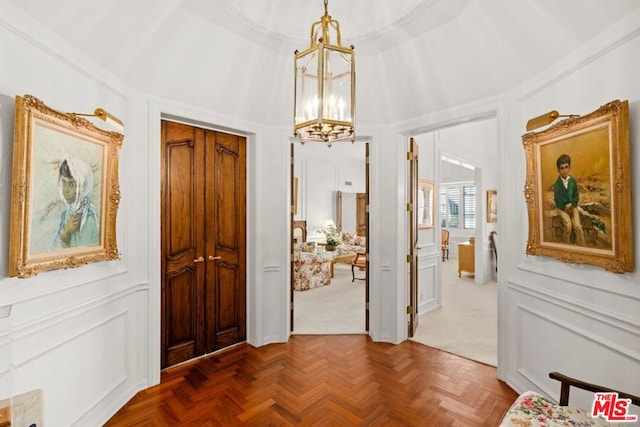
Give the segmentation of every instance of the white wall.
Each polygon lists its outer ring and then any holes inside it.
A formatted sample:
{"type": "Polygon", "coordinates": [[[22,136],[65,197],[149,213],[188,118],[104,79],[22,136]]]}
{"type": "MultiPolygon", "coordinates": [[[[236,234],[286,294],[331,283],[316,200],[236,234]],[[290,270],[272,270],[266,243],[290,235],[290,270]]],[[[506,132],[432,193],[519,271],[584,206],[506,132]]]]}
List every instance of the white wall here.
{"type": "MultiPolygon", "coordinates": [[[[288,234],[289,130],[267,127],[228,115],[224,106],[212,111],[141,93],[110,75],[77,50],[9,5],[0,18],[0,62],[4,65],[0,85],[0,242],[0,307],[12,306],[11,316],[0,321],[0,399],[41,388],[44,395],[44,423],[48,425],[100,425],[138,391],[159,382],[160,372],[160,171],[159,125],[162,117],[246,135],[248,139],[247,214],[247,342],[256,346],[288,340],[289,331],[289,259],[288,234]],[[14,96],[28,93],[37,96],[50,106],[61,111],[91,111],[99,105],[122,119],[126,126],[126,135],[120,155],[120,182],[122,197],[117,219],[117,239],[122,258],[118,261],[94,263],[76,269],[47,271],[28,279],[7,279],[7,268],[14,106],[14,96]]],[[[372,316],[371,335],[378,340],[398,340],[394,325],[372,316]]],[[[379,180],[374,178],[371,185],[373,233],[381,233],[379,180]]],[[[361,131],[372,144],[372,171],[380,173],[380,134],[374,129],[361,131]]],[[[370,271],[372,311],[381,310],[380,269],[370,271]]],[[[331,177],[337,181],[353,175],[361,166],[348,165],[331,177]]],[[[371,255],[375,265],[380,265],[379,248],[371,255]]],[[[381,247],[381,239],[373,238],[372,245],[381,247]]],[[[364,145],[360,142],[355,144],[361,151],[364,160],[364,145]]],[[[358,190],[364,189],[364,181],[358,178],[358,190]]]]}
{"type": "MultiPolygon", "coordinates": [[[[10,320],[0,322],[0,381],[0,392],[18,394],[35,388],[44,389],[45,425],[100,425],[134,393],[159,379],[159,196],[157,127],[162,114],[191,118],[205,124],[226,125],[249,136],[249,161],[254,170],[249,177],[248,341],[256,346],[288,339],[288,238],[288,184],[289,132],[245,122],[217,111],[194,109],[182,103],[152,99],[123,84],[68,45],[17,12],[3,13],[0,17],[0,63],[4,64],[0,85],[0,255],[0,306],[12,304],[10,320]],[[123,198],[118,214],[118,239],[121,261],[96,263],[75,269],[44,272],[31,279],[6,279],[13,126],[13,96],[31,93],[59,111],[88,110],[101,106],[123,119],[128,128],[121,153],[120,181],[123,198]]],[[[585,47],[512,93],[385,127],[359,130],[371,138],[371,313],[371,336],[376,341],[400,342],[406,338],[407,273],[406,264],[406,137],[458,122],[497,115],[499,175],[495,182],[483,182],[483,190],[500,186],[498,230],[504,247],[500,261],[499,376],[519,391],[533,388],[557,397],[558,386],[545,376],[553,369],[640,394],[640,275],[636,272],[618,276],[595,267],[570,265],[543,257],[525,257],[527,217],[522,188],[526,168],[520,139],[527,119],[550,109],[585,113],[614,98],[630,100],[632,146],[637,145],[640,128],[640,83],[636,77],[640,66],[639,13],[632,14],[600,39],[586,41],[585,47]]],[[[640,183],[637,148],[632,153],[634,188],[640,183]]],[[[640,210],[633,211],[635,223],[640,223],[640,210]]],[[[636,232],[632,242],[637,250],[640,238],[636,232]]],[[[636,191],[633,206],[640,206],[636,191]]]]}
{"type": "Polygon", "coordinates": [[[342,192],[342,206],[341,210],[342,222],[342,230],[346,232],[357,232],[356,223],[356,219],[357,209],[356,205],[357,201],[357,193],[349,192],[342,192]]]}
{"type": "MultiPolygon", "coordinates": [[[[492,252],[488,235],[496,228],[496,223],[486,223],[486,191],[490,189],[499,189],[498,174],[501,164],[498,157],[498,146],[497,123],[496,118],[492,118],[457,125],[445,128],[437,132],[439,152],[441,156],[447,156],[475,167],[475,171],[465,170],[469,172],[468,176],[463,172],[459,178],[463,180],[470,178],[476,185],[476,226],[475,230],[455,229],[450,229],[450,256],[457,259],[457,244],[467,240],[471,236],[475,237],[476,260],[475,273],[475,283],[482,284],[495,277],[495,272],[492,252]]],[[[441,177],[439,182],[444,183],[455,178],[451,177],[441,177]]]]}
{"type": "MultiPolygon", "coordinates": [[[[299,178],[299,209],[295,219],[303,219],[307,221],[309,237],[313,239],[313,231],[323,226],[324,222],[329,219],[337,221],[337,204],[336,192],[354,193],[366,191],[365,174],[365,148],[363,142],[357,142],[353,144],[346,142],[335,144],[329,148],[325,144],[308,142],[303,145],[296,143],[294,147],[294,174],[299,178]]],[[[351,228],[344,229],[355,231],[355,209],[351,219],[351,213],[343,213],[343,221],[351,222],[351,228]]]]}
{"type": "MultiPolygon", "coordinates": [[[[11,306],[11,316],[0,320],[0,400],[36,389],[43,390],[44,424],[54,426],[101,425],[138,391],[158,382],[160,375],[160,171],[159,125],[161,118],[186,119],[192,123],[246,134],[248,139],[247,300],[247,341],[255,346],[288,340],[288,223],[287,219],[288,193],[280,190],[288,178],[288,156],[287,132],[267,128],[230,116],[144,95],[110,75],[55,34],[46,31],[9,5],[0,18],[0,61],[3,65],[0,90],[0,307],[11,306]],[[46,271],[27,279],[8,278],[7,273],[14,111],[14,96],[31,93],[58,111],[91,111],[99,105],[122,119],[126,127],[125,138],[119,158],[121,200],[117,218],[117,239],[121,260],[94,263],[74,269],[46,271]]],[[[97,120],[98,127],[108,126],[97,120]]]]}
{"type": "Polygon", "coordinates": [[[0,306],[12,305],[10,317],[0,325],[0,359],[1,399],[8,397],[6,382],[13,396],[36,389],[43,389],[45,425],[97,425],[116,410],[122,400],[148,382],[149,329],[147,303],[151,285],[148,279],[149,257],[145,256],[149,239],[147,194],[148,180],[144,132],[134,127],[129,129],[120,153],[120,188],[122,196],[117,218],[117,241],[121,259],[113,262],[98,262],[76,269],[47,271],[28,279],[7,278],[14,114],[14,99],[16,95],[33,94],[55,110],[89,112],[99,105],[129,123],[139,118],[139,103],[135,91],[105,73],[89,60],[74,52],[53,34],[42,34],[39,42],[26,35],[36,33],[28,20],[7,22],[7,15],[0,16],[0,63],[4,64],[0,84],[0,256],[0,306]]]}
{"type": "Polygon", "coordinates": [[[420,229],[418,234],[419,240],[419,290],[418,295],[419,313],[426,314],[441,305],[440,272],[441,253],[440,248],[439,186],[444,183],[467,181],[476,181],[476,173],[480,176],[477,183],[477,207],[476,226],[475,230],[450,229],[450,258],[447,262],[457,262],[457,242],[466,241],[471,236],[476,237],[476,282],[482,284],[494,277],[493,258],[489,245],[488,236],[490,225],[486,223],[485,194],[486,183],[490,183],[496,190],[498,165],[497,148],[498,147],[496,118],[492,118],[446,126],[440,129],[420,134],[414,137],[419,146],[419,177],[434,181],[436,185],[436,201],[435,228],[420,229]],[[476,167],[475,171],[440,160],[445,155],[476,167]]]}
{"type": "MultiPolygon", "coordinates": [[[[600,383],[638,395],[640,388],[640,273],[614,274],[593,266],[567,264],[549,257],[524,255],[528,235],[527,208],[523,193],[526,165],[521,140],[528,119],[553,109],[571,113],[585,114],[614,99],[628,99],[630,104],[630,125],[633,186],[637,187],[640,180],[638,137],[640,133],[640,82],[635,78],[640,68],[640,60],[636,54],[640,48],[640,12],[635,12],[594,39],[586,41],[581,48],[511,93],[395,124],[383,138],[387,141],[385,159],[396,167],[396,174],[390,168],[382,177],[385,182],[383,193],[391,202],[394,189],[404,188],[394,213],[384,217],[396,225],[382,231],[384,241],[396,240],[395,253],[387,243],[383,250],[383,261],[389,260],[389,265],[383,265],[383,278],[386,271],[397,280],[396,299],[391,298],[392,292],[385,293],[390,307],[395,307],[398,325],[407,324],[402,311],[409,300],[404,255],[407,245],[406,236],[407,222],[402,206],[406,199],[406,168],[403,161],[407,136],[495,115],[497,120],[497,146],[498,170],[483,186],[483,190],[497,188],[499,182],[498,222],[486,228],[483,237],[495,226],[500,235],[498,283],[499,287],[498,376],[519,392],[529,389],[536,390],[557,399],[559,395],[559,383],[548,378],[548,372],[557,371],[595,383],[600,383]]],[[[590,408],[591,398],[578,393],[571,393],[577,405],[590,408]]],[[[635,249],[635,266],[640,265],[638,251],[640,236],[637,231],[629,242],[635,249]]],[[[459,158],[473,157],[474,146],[468,146],[469,152],[456,153],[459,158]]],[[[633,223],[640,223],[640,210],[633,209],[633,223]]],[[[634,191],[633,207],[640,206],[640,196],[634,191]]],[[[397,328],[397,337],[406,337],[406,331],[397,328]]]]}
{"type": "MultiPolygon", "coordinates": [[[[629,100],[630,110],[632,185],[635,190],[640,184],[640,84],[637,77],[640,70],[640,13],[636,12],[623,20],[603,36],[586,42],[583,47],[511,94],[504,104],[500,117],[501,121],[499,223],[501,250],[499,268],[500,307],[499,334],[500,339],[499,372],[516,390],[535,389],[557,398],[559,393],[559,383],[548,378],[548,372],[557,371],[594,383],[606,385],[640,395],[640,251],[640,234],[637,227],[640,222],[640,192],[633,191],[633,221],[636,225],[633,236],[624,236],[625,243],[635,248],[635,272],[616,275],[596,266],[568,264],[545,256],[525,256],[528,235],[526,202],[523,194],[526,166],[521,140],[528,119],[554,109],[566,114],[586,114],[614,99],[629,100]]],[[[576,404],[589,409],[593,398],[572,392],[576,404]]]]}
{"type": "Polygon", "coordinates": [[[418,178],[434,181],[434,224],[433,228],[418,229],[418,291],[417,299],[419,315],[423,315],[441,306],[440,273],[441,252],[440,247],[440,234],[438,204],[438,161],[436,136],[434,132],[414,136],[419,149],[418,166],[418,178]]]}

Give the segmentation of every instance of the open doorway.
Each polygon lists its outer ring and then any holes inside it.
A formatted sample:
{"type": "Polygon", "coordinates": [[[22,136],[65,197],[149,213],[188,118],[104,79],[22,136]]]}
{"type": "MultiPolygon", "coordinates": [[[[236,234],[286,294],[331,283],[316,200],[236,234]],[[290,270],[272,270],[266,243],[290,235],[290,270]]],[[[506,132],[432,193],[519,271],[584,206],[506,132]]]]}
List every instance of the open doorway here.
{"type": "Polygon", "coordinates": [[[302,144],[297,142],[292,144],[292,198],[291,221],[292,226],[291,307],[291,331],[297,334],[327,334],[366,333],[368,326],[367,304],[368,298],[368,203],[368,143],[362,142],[333,144],[330,148],[323,144],[309,142],[302,144]]]}
{"type": "Polygon", "coordinates": [[[497,142],[497,121],[492,118],[462,124],[432,131],[415,137],[420,146],[421,159],[420,174],[435,181],[436,227],[432,230],[419,230],[419,246],[423,247],[418,260],[420,326],[412,339],[427,345],[491,365],[497,365],[497,289],[495,257],[489,235],[497,229],[497,223],[487,221],[485,196],[488,190],[498,191],[497,142]],[[449,233],[449,246],[443,258],[440,244],[443,229],[449,233]]]}

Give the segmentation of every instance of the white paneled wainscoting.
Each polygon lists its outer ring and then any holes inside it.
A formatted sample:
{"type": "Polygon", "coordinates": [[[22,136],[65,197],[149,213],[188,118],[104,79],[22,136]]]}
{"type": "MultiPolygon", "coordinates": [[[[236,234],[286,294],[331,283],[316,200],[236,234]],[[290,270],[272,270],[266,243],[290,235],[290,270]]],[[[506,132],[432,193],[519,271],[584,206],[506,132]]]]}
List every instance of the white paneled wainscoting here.
{"type": "MultiPolygon", "coordinates": [[[[35,315],[18,324],[12,324],[0,342],[0,350],[4,355],[7,341],[11,342],[9,369],[0,373],[0,380],[9,376],[13,398],[38,390],[42,395],[42,414],[46,413],[46,425],[99,425],[112,414],[138,390],[146,385],[146,380],[137,378],[136,370],[147,356],[146,346],[148,329],[146,325],[148,315],[143,302],[148,299],[148,285],[134,287],[104,295],[71,307],[67,310],[42,316],[35,315]],[[119,351],[113,351],[113,343],[118,343],[119,351]]],[[[19,414],[20,406],[14,403],[14,421],[24,418],[27,422],[38,414],[19,414]]],[[[27,301],[13,305],[15,311],[30,311],[31,302],[27,301]]],[[[25,411],[38,411],[31,407],[24,407],[25,411]]]]}
{"type": "MultiPolygon", "coordinates": [[[[516,382],[518,389],[539,388],[549,396],[559,397],[558,382],[548,377],[549,371],[570,372],[595,384],[614,384],[620,389],[637,394],[639,384],[637,375],[640,364],[640,323],[610,309],[588,304],[557,290],[545,290],[527,284],[511,281],[508,286],[509,314],[508,339],[517,351],[510,355],[509,362],[513,375],[511,380],[516,382]],[[613,360],[617,362],[609,369],[601,369],[613,360]]],[[[578,392],[572,394],[572,400],[577,407],[590,408],[593,402],[593,395],[578,392]]],[[[573,288],[573,284],[567,283],[566,288],[573,288]]]]}

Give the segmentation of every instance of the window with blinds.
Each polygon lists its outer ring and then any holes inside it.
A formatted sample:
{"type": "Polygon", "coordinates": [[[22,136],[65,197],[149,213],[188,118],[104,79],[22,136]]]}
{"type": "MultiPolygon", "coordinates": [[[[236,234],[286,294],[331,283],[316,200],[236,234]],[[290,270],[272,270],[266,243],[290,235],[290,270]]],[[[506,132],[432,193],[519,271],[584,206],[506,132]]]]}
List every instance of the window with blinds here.
{"type": "Polygon", "coordinates": [[[440,215],[442,228],[458,228],[471,229],[475,228],[476,204],[475,193],[475,186],[471,185],[457,184],[453,185],[444,185],[440,187],[440,215]]]}
{"type": "Polygon", "coordinates": [[[463,223],[465,229],[471,229],[475,228],[476,198],[475,186],[463,186],[463,204],[464,208],[463,223]]]}

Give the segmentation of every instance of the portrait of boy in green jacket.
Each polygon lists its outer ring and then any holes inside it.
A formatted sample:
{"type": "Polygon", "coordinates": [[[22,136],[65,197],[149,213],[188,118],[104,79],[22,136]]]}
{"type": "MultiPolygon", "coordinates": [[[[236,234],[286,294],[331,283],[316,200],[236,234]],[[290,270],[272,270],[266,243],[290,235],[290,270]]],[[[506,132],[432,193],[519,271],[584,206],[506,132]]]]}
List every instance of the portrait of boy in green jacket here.
{"type": "Polygon", "coordinates": [[[554,201],[563,222],[563,237],[562,239],[564,243],[570,243],[572,229],[575,234],[575,243],[579,245],[584,245],[585,241],[578,208],[579,196],[578,184],[575,178],[569,175],[571,164],[571,158],[568,154],[563,154],[558,157],[556,163],[559,176],[554,185],[554,201]]]}

